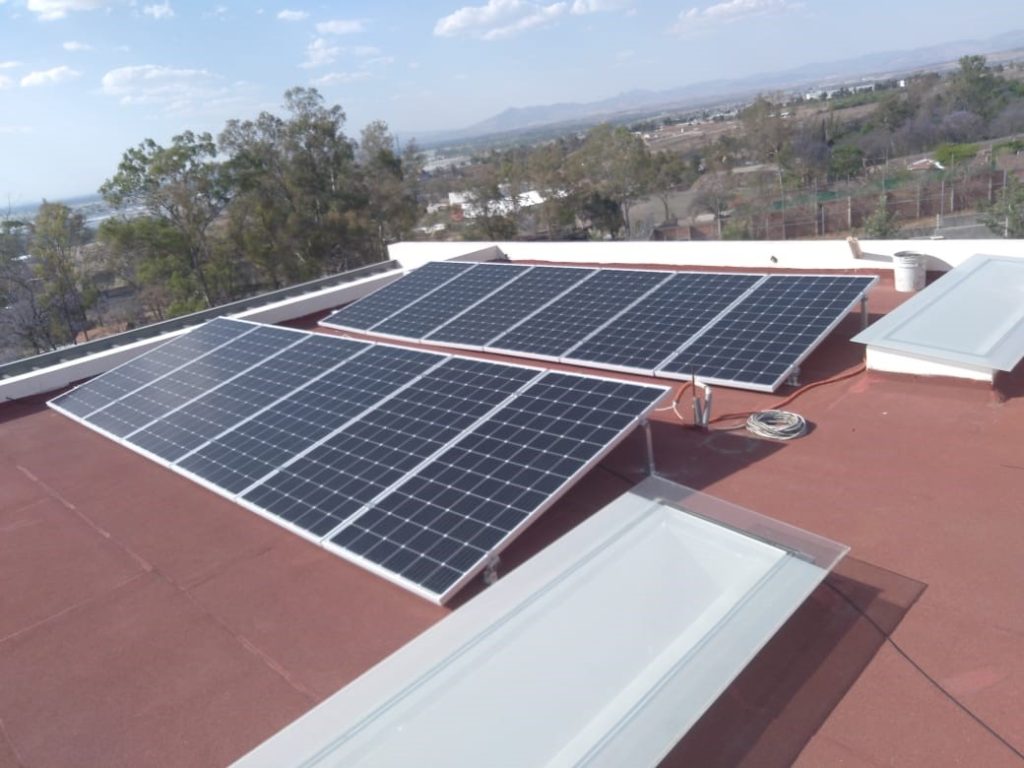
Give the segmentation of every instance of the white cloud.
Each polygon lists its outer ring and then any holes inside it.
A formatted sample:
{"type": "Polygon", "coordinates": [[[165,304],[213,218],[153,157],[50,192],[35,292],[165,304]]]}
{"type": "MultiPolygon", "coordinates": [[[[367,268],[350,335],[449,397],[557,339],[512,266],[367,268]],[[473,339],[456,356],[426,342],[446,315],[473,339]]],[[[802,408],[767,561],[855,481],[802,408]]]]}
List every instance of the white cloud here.
{"type": "Polygon", "coordinates": [[[283,21],[292,22],[296,22],[304,20],[309,16],[308,12],[299,10],[292,10],[286,9],[281,11],[277,14],[276,18],[283,21]]]}
{"type": "Polygon", "coordinates": [[[323,86],[352,83],[369,78],[369,72],[360,70],[353,72],[337,72],[327,74],[313,81],[314,85],[323,86]]]}
{"type": "Polygon", "coordinates": [[[28,74],[21,78],[20,83],[21,87],[34,87],[48,85],[53,85],[75,79],[80,76],[81,73],[65,65],[63,65],[46,70],[35,71],[28,74]]]}
{"type": "Polygon", "coordinates": [[[545,26],[564,14],[569,9],[568,2],[558,2],[545,6],[528,0],[489,0],[484,6],[466,6],[437,21],[434,28],[434,35],[442,37],[467,35],[485,40],[492,40],[510,37],[532,28],[545,26]]]}
{"type": "Polygon", "coordinates": [[[622,0],[574,0],[572,5],[571,12],[576,15],[582,15],[601,12],[617,10],[627,5],[629,3],[622,0]]]}
{"type": "Polygon", "coordinates": [[[28,0],[26,6],[28,11],[37,14],[40,20],[49,21],[65,18],[69,12],[93,10],[104,7],[108,4],[106,0],[28,0]]]}
{"type": "Polygon", "coordinates": [[[150,16],[155,20],[160,20],[172,18],[176,15],[168,0],[162,3],[145,6],[143,9],[143,14],[150,16]]]}
{"type": "Polygon", "coordinates": [[[70,52],[81,52],[90,51],[93,49],[91,45],[77,41],[67,41],[62,44],[63,49],[70,52]]]}
{"type": "Polygon", "coordinates": [[[317,33],[323,35],[343,35],[357,33],[363,31],[364,26],[362,20],[353,20],[337,19],[318,23],[316,26],[317,33]]]}
{"type": "Polygon", "coordinates": [[[0,75],[0,90],[2,90],[13,86],[14,82],[12,78],[4,75],[0,75]]]}
{"type": "Polygon", "coordinates": [[[342,51],[341,47],[333,45],[323,38],[316,38],[307,46],[306,53],[306,60],[299,65],[304,68],[314,68],[326,66],[332,63],[338,58],[342,51]]]}
{"type": "Polygon", "coordinates": [[[223,97],[228,92],[218,78],[206,70],[198,69],[180,69],[156,65],[143,65],[118,68],[107,72],[101,79],[101,89],[104,94],[115,97],[124,105],[155,105],[164,107],[167,111],[181,111],[194,107],[202,102],[223,97]]]}
{"type": "Polygon", "coordinates": [[[726,0],[702,9],[694,7],[680,13],[675,28],[675,32],[686,32],[720,23],[729,23],[753,17],[784,13],[801,8],[803,3],[790,0],[726,0]]]}
{"type": "Polygon", "coordinates": [[[18,61],[0,61],[0,70],[10,69],[15,68],[22,66],[22,63],[18,61]]]}

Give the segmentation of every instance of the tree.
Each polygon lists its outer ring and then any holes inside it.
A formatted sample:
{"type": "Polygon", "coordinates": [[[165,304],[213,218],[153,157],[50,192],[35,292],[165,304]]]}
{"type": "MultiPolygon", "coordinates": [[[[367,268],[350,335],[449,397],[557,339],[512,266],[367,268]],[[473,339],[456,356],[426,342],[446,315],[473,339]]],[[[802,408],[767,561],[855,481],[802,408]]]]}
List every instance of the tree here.
{"type": "Polygon", "coordinates": [[[195,134],[187,131],[174,137],[170,146],[164,147],[149,139],[124,153],[116,174],[102,185],[100,192],[111,206],[121,207],[128,204],[142,206],[148,215],[165,220],[178,232],[204,304],[210,307],[216,298],[207,277],[206,268],[211,256],[210,229],[230,201],[233,191],[230,178],[217,158],[217,148],[210,133],[195,134]]]}
{"type": "Polygon", "coordinates": [[[682,186],[689,186],[697,179],[697,173],[681,154],[673,152],[660,152],[651,155],[650,169],[651,177],[648,185],[652,194],[659,198],[663,206],[664,212],[663,222],[668,222],[673,219],[669,206],[669,198],[676,189],[682,186]]]}
{"type": "Polygon", "coordinates": [[[789,123],[781,116],[781,107],[760,95],[752,104],[740,112],[739,116],[743,129],[745,141],[753,156],[759,163],[775,163],[781,168],[787,161],[791,131],[789,123]]]}
{"type": "Polygon", "coordinates": [[[399,154],[397,142],[384,121],[374,121],[362,130],[357,159],[367,197],[367,213],[376,235],[377,256],[379,260],[386,260],[386,244],[400,239],[411,231],[422,212],[417,197],[418,180],[423,161],[414,142],[410,142],[403,154],[399,154]]]}
{"type": "Polygon", "coordinates": [[[60,341],[53,336],[54,326],[51,309],[41,301],[42,282],[37,276],[26,256],[28,224],[9,216],[0,221],[0,332],[0,359],[17,358],[28,352],[37,354],[55,348],[60,341]]]}
{"type": "Polygon", "coordinates": [[[574,214],[572,202],[573,192],[565,171],[568,154],[568,147],[564,141],[558,140],[537,147],[530,154],[527,160],[527,171],[534,187],[543,199],[539,211],[541,220],[549,240],[555,239],[556,234],[571,227],[574,220],[574,214]]]}
{"type": "Polygon", "coordinates": [[[34,272],[41,282],[41,290],[37,300],[49,309],[55,325],[50,339],[65,343],[75,343],[80,332],[87,334],[88,322],[86,314],[88,307],[95,302],[96,292],[85,278],[81,260],[81,248],[87,239],[84,220],[81,214],[72,212],[66,205],[43,201],[33,222],[29,250],[34,262],[34,272]]]}
{"type": "Polygon", "coordinates": [[[884,192],[879,198],[878,204],[873,212],[864,223],[864,234],[868,237],[879,239],[890,239],[900,231],[897,212],[888,210],[886,194],[884,192]]]}
{"type": "Polygon", "coordinates": [[[1002,237],[1018,239],[1024,238],[1024,184],[1012,176],[1008,176],[1006,185],[1000,190],[994,203],[980,218],[983,223],[994,233],[1002,237]]]}
{"type": "MultiPolygon", "coordinates": [[[[647,193],[650,183],[650,154],[642,140],[623,127],[613,127],[608,123],[596,127],[589,132],[582,146],[570,159],[571,175],[583,194],[584,204],[593,208],[597,200],[611,201],[618,206],[622,223],[628,236],[630,229],[629,209],[634,202],[647,193]]],[[[603,213],[600,218],[607,225],[611,220],[603,213]]],[[[611,232],[613,237],[619,233],[615,230],[611,232]]]]}
{"type": "Polygon", "coordinates": [[[1005,82],[991,71],[984,56],[972,55],[959,58],[959,69],[951,76],[950,91],[955,106],[976,114],[987,120],[991,119],[998,111],[1002,104],[1003,98],[1001,85],[1005,82]]]}

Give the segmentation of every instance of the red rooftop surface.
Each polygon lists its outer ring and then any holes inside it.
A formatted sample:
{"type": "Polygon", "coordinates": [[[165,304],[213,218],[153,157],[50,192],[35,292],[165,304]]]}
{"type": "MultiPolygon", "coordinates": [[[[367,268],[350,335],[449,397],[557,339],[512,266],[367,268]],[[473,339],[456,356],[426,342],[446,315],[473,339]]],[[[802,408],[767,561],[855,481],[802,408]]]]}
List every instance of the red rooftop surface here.
{"type": "MultiPolygon", "coordinates": [[[[1024,369],[1003,377],[996,386],[863,372],[863,347],[847,341],[861,326],[855,310],[802,366],[801,384],[770,395],[716,388],[711,429],[693,429],[687,390],[678,401],[685,423],[669,408],[653,414],[654,453],[660,475],[849,545],[852,551],[666,759],[665,766],[1019,766],[1024,745],[1024,619],[1019,587],[1024,581],[1024,369]],[[720,418],[772,407],[796,392],[785,408],[804,415],[812,429],[789,444],[756,438],[742,429],[743,417],[720,418]]],[[[217,766],[232,762],[485,588],[474,582],[445,609],[434,606],[61,416],[39,398],[0,404],[0,766],[217,766]]],[[[636,432],[503,553],[501,571],[508,572],[639,480],[645,471],[644,440],[636,432]]],[[[870,295],[870,311],[883,314],[904,299],[885,276],[870,295]]]]}

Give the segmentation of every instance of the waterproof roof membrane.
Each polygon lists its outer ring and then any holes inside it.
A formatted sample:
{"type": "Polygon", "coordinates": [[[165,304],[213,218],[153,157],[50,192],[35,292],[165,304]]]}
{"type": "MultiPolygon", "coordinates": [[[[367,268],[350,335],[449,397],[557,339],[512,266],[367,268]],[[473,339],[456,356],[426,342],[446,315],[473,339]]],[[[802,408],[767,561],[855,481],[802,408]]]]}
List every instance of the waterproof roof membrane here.
{"type": "Polygon", "coordinates": [[[474,575],[580,475],[624,437],[668,389],[496,363],[234,321],[216,321],[197,330],[199,356],[188,363],[178,352],[191,347],[180,339],[143,355],[132,368],[131,389],[124,374],[113,370],[114,388],[101,376],[50,402],[51,406],[271,520],[430,599],[442,602],[474,575]],[[141,376],[149,354],[158,361],[147,384],[141,376]]]}
{"type": "Polygon", "coordinates": [[[1024,263],[1021,259],[977,254],[860,333],[852,340],[880,349],[979,369],[1012,371],[1024,356],[1024,263]]]}
{"type": "MultiPolygon", "coordinates": [[[[693,374],[705,381],[756,390],[775,390],[872,286],[877,277],[806,275],[778,275],[614,269],[599,270],[536,266],[503,283],[482,270],[511,269],[509,265],[481,264],[438,288],[428,281],[425,293],[403,285],[427,266],[382,290],[400,294],[406,303],[385,320],[365,328],[372,333],[632,373],[689,379],[693,374]]],[[[343,328],[338,316],[376,301],[373,294],[330,316],[323,324],[343,328]]]]}
{"type": "Polygon", "coordinates": [[[290,765],[378,767],[415,764],[428,754],[430,763],[455,768],[485,766],[655,766],[661,760],[846,553],[846,547],[657,478],[650,478],[623,495],[236,763],[237,768],[290,765]]]}

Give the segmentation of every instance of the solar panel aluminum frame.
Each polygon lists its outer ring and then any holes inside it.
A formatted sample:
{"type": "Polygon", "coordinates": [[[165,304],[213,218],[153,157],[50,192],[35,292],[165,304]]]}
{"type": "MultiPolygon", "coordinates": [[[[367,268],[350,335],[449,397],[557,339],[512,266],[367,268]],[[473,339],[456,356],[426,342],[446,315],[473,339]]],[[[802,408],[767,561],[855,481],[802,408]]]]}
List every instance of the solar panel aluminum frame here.
{"type": "MultiPolygon", "coordinates": [[[[633,432],[635,428],[646,421],[650,413],[656,409],[670,391],[670,387],[627,382],[635,386],[662,392],[659,396],[626,426],[621,429],[618,435],[570,476],[535,509],[489,550],[488,556],[480,560],[442,593],[436,593],[423,588],[418,584],[386,569],[371,561],[332,543],[329,539],[348,525],[358,520],[360,516],[371,508],[372,503],[350,517],[348,521],[330,532],[321,543],[325,549],[437,605],[443,605],[455,594],[490,565],[497,562],[502,552],[563,496],[585,475],[595,467],[633,432]]],[[[442,455],[443,451],[456,445],[461,438],[472,433],[477,425],[488,420],[484,417],[451,441],[442,451],[438,451],[432,459],[442,455]]],[[[623,380],[587,374],[582,378],[599,379],[621,384],[623,380]]],[[[391,491],[395,490],[406,478],[402,478],[391,491]]],[[[417,471],[430,462],[426,462],[416,467],[417,471]]],[[[537,379],[520,389],[525,389],[535,383],[537,379]]],[[[500,406],[490,411],[489,415],[497,412],[500,406]]],[[[408,476],[414,476],[416,471],[409,471],[408,476]]]]}
{"type": "MultiPolygon", "coordinates": [[[[550,305],[581,285],[599,272],[596,268],[573,265],[564,265],[558,264],[557,269],[574,270],[591,273],[586,275],[580,280],[568,286],[528,314],[481,345],[476,345],[429,339],[430,334],[418,340],[422,343],[482,352],[490,351],[489,345],[507,333],[545,309],[550,305]]],[[[431,331],[433,335],[473,307],[469,307],[463,312],[447,321],[431,331]]],[[[546,268],[546,265],[531,265],[531,272],[534,267],[546,268]]],[[[517,352],[514,356],[528,357],[517,352]]],[[[500,290],[507,286],[502,286],[500,290]]],[[[498,350],[502,354],[506,354],[498,350]]]]}
{"type": "MultiPolygon", "coordinates": [[[[698,334],[692,337],[656,369],[654,374],[656,377],[690,382],[695,377],[698,383],[712,384],[768,393],[775,391],[784,382],[839,324],[865,297],[868,292],[879,280],[878,276],[872,276],[863,290],[853,299],[845,310],[837,314],[836,318],[816,337],[812,343],[806,345],[803,351],[790,366],[769,385],[754,384],[740,380],[701,376],[694,377],[687,374],[665,371],[664,367],[668,365],[675,356],[700,339],[713,325],[721,320],[721,315],[698,334]]],[[[764,281],[760,281],[754,286],[761,285],[764,281]]],[[[730,310],[734,308],[735,304],[730,306],[730,310]]]]}
{"type": "MultiPolygon", "coordinates": [[[[232,322],[254,326],[237,336],[222,343],[176,367],[171,369],[148,382],[124,393],[117,398],[98,408],[91,411],[80,418],[61,406],[56,401],[93,381],[99,376],[93,376],[51,399],[47,401],[47,406],[83,424],[82,419],[87,418],[123,398],[134,394],[156,382],[180,370],[191,363],[250,333],[262,324],[235,318],[216,318],[226,319],[232,322]]],[[[177,340],[200,327],[196,326],[176,332],[173,337],[151,348],[140,351],[139,354],[100,374],[105,375],[116,371],[133,363],[137,358],[155,351],[161,347],[177,340]]],[[[101,431],[94,428],[94,431],[101,431]]]]}
{"type": "MultiPolygon", "coordinates": [[[[709,272],[698,273],[703,274],[729,276],[738,274],[759,276],[760,279],[751,284],[749,288],[741,294],[676,348],[656,366],[649,368],[634,367],[600,362],[572,357],[571,352],[580,347],[616,320],[630,308],[647,296],[642,297],[573,346],[558,362],[569,365],[594,369],[615,371],[633,375],[656,377],[658,369],[665,365],[694,340],[704,333],[735,307],[768,278],[767,274],[759,273],[709,272]]],[[[669,274],[678,274],[677,271],[669,274]]],[[[654,290],[662,286],[658,285],[654,290]]]]}
{"type": "MultiPolygon", "coordinates": [[[[337,323],[328,322],[329,317],[317,323],[321,326],[343,331],[361,333],[372,333],[372,327],[386,322],[406,309],[422,300],[441,288],[470,271],[478,264],[470,262],[468,267],[460,271],[447,280],[424,293],[414,300],[405,304],[399,309],[380,320],[369,328],[357,328],[337,323]]],[[[413,270],[408,270],[397,280],[390,282],[386,285],[346,306],[355,306],[364,300],[372,297],[380,291],[398,282],[428,264],[439,263],[466,263],[464,262],[450,262],[442,260],[429,261],[413,270]]],[[[400,338],[405,339],[405,337],[389,336],[389,338],[400,338]]],[[[382,337],[386,334],[374,334],[382,337]]]]}

